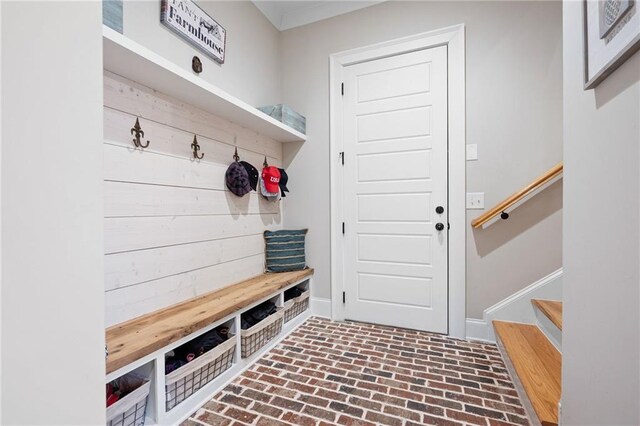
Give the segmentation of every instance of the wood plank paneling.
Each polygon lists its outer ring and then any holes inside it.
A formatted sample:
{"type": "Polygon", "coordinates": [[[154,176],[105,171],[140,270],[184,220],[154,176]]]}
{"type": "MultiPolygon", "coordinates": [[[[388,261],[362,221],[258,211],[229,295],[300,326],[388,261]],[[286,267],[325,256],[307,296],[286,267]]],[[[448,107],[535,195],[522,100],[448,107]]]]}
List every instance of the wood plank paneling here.
{"type": "MultiPolygon", "coordinates": [[[[130,129],[136,121],[136,115],[104,107],[104,135],[106,144],[117,145],[140,155],[147,153],[160,153],[192,160],[192,154],[191,144],[193,140],[194,132],[188,132],[157,122],[141,119],[140,123],[145,132],[146,139],[151,141],[150,145],[142,151],[134,149],[130,129]]],[[[206,156],[199,163],[214,163],[227,165],[231,162],[236,144],[229,144],[198,134],[198,142],[206,156]]],[[[269,164],[280,166],[280,151],[265,150],[253,151],[244,148],[238,143],[238,152],[241,159],[249,162],[258,168],[263,162],[266,154],[269,164]]]]}
{"type": "Polygon", "coordinates": [[[240,198],[228,191],[225,182],[225,173],[237,145],[240,157],[260,169],[265,156],[271,165],[281,166],[282,148],[280,143],[115,75],[105,72],[104,97],[104,196],[106,321],[108,325],[116,324],[257,275],[264,271],[264,251],[263,230],[282,229],[282,203],[269,202],[254,192],[240,198]],[[138,116],[145,134],[144,140],[152,141],[148,149],[134,149],[130,130],[138,116]],[[198,134],[198,142],[206,157],[197,161],[193,159],[191,145],[194,134],[198,134]]]}
{"type": "Polygon", "coordinates": [[[263,254],[265,245],[263,235],[258,234],[232,238],[201,242],[114,254],[105,256],[105,290],[108,291],[166,277],[215,265],[243,258],[263,254]]]}
{"type": "MultiPolygon", "coordinates": [[[[249,150],[277,158],[282,158],[282,148],[281,143],[248,129],[239,126],[186,104],[182,103],[163,94],[152,90],[111,73],[105,72],[104,100],[105,106],[135,115],[191,133],[196,133],[232,145],[237,145],[249,150]]],[[[145,131],[146,135],[151,140],[153,135],[145,131]]]]}
{"type": "Polygon", "coordinates": [[[266,230],[281,229],[282,220],[280,214],[255,214],[257,215],[182,216],[105,218],[105,254],[182,244],[249,235],[260,233],[266,230]]]}
{"type": "Polygon", "coordinates": [[[261,254],[224,263],[193,271],[183,273],[111,291],[105,292],[105,300],[107,311],[105,320],[108,327],[142,315],[227,286],[235,282],[241,281],[264,272],[264,254],[261,254]]]}
{"type": "Polygon", "coordinates": [[[232,215],[261,214],[278,214],[280,204],[268,201],[253,191],[243,197],[238,197],[229,191],[217,190],[209,190],[140,184],[124,182],[106,181],[104,187],[105,207],[105,217],[161,216],[204,215],[232,215]]]}

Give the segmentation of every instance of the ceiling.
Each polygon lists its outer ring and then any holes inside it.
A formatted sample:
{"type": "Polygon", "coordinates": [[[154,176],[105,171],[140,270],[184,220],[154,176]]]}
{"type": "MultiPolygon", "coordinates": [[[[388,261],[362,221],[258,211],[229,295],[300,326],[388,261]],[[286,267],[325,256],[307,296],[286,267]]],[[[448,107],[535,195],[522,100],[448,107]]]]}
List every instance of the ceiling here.
{"type": "Polygon", "coordinates": [[[278,30],[282,31],[326,19],[360,9],[382,2],[383,0],[337,1],[333,0],[282,1],[260,0],[252,0],[256,6],[271,22],[278,30]]]}

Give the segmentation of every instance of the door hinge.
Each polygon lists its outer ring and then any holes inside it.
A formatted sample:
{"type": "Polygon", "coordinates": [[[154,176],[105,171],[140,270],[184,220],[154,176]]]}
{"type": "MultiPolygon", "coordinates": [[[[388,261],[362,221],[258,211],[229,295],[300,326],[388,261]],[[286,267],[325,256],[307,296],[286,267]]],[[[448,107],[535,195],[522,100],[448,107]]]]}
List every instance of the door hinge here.
{"type": "Polygon", "coordinates": [[[340,152],[339,154],[341,161],[341,163],[344,167],[344,152],[340,152]]]}
{"type": "Polygon", "coordinates": [[[347,303],[346,302],[346,292],[343,292],[343,304],[347,303]]]}
{"type": "Polygon", "coordinates": [[[342,234],[345,234],[345,222],[342,222],[342,234]]]}
{"type": "Polygon", "coordinates": [[[447,229],[450,230],[450,223],[447,224],[447,229]]]}
{"type": "Polygon", "coordinates": [[[341,83],[341,93],[343,97],[344,95],[344,83],[341,83]]]}

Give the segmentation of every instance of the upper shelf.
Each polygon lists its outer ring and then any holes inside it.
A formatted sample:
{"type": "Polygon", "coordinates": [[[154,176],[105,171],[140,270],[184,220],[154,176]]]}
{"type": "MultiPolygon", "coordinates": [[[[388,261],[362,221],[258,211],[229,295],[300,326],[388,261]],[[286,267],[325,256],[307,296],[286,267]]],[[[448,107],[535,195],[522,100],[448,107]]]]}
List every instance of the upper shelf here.
{"type": "Polygon", "coordinates": [[[103,26],[103,45],[104,69],[190,104],[241,126],[252,130],[281,142],[306,142],[306,136],[258,110],[254,107],[232,96],[219,88],[197,76],[192,71],[184,69],[108,27],[103,26]]]}

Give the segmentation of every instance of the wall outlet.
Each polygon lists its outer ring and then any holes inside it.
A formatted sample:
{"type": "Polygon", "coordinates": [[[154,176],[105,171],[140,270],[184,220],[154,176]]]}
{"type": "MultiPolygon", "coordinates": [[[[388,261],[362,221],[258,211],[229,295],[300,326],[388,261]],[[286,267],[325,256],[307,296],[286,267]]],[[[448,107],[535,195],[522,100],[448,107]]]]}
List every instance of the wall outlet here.
{"type": "Polygon", "coordinates": [[[477,144],[467,144],[466,147],[466,160],[469,161],[473,161],[478,160],[478,155],[477,144]]]}
{"type": "Polygon", "coordinates": [[[474,193],[466,193],[466,209],[484,209],[484,192],[478,192],[474,193]]]}

